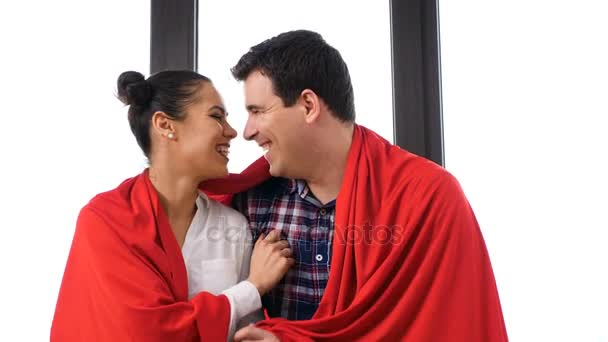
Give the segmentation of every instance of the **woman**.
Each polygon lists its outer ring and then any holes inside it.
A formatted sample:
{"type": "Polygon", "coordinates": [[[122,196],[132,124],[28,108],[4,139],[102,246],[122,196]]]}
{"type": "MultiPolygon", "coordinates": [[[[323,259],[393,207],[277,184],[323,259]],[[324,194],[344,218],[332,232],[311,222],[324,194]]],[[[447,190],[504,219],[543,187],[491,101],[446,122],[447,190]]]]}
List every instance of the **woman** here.
{"type": "Polygon", "coordinates": [[[252,253],[246,219],[236,211],[209,198],[197,188],[204,180],[226,177],[230,142],[237,134],[226,120],[227,114],[221,98],[209,79],[192,71],[164,71],[145,79],[139,72],[125,72],[118,78],[118,96],[129,108],[129,125],[151,166],[139,175],[126,180],[114,190],[97,195],[81,210],[59,295],[51,332],[51,340],[56,341],[219,341],[225,340],[234,332],[238,322],[261,308],[260,296],[276,284],[293,263],[288,245],[273,232],[257,240],[252,253]]]}

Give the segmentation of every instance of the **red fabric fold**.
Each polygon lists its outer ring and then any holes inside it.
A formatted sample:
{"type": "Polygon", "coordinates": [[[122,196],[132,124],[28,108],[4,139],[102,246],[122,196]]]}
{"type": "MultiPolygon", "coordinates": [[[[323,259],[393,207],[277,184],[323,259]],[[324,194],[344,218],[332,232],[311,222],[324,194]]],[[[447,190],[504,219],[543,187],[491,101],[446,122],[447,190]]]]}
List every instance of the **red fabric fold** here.
{"type": "Polygon", "coordinates": [[[230,317],[230,307],[228,299],[224,295],[217,296],[203,292],[188,301],[187,274],[181,251],[146,171],[141,174],[124,182],[114,190],[98,195],[81,210],[60,291],[51,330],[51,341],[226,341],[230,317]]]}
{"type": "MultiPolygon", "coordinates": [[[[261,322],[257,325],[272,332],[283,341],[323,340],[330,341],[445,341],[488,342],[508,340],[495,281],[490,261],[478,223],[457,181],[444,169],[425,159],[404,151],[364,127],[355,126],[353,140],[343,181],[337,201],[331,268],[327,287],[317,312],[310,321],[292,321],[276,318],[261,322]]],[[[243,190],[240,185],[255,184],[268,177],[264,172],[263,161],[258,161],[254,169],[259,170],[240,177],[233,174],[231,182],[205,184],[219,193],[231,194],[243,190]]]]}
{"type": "Polygon", "coordinates": [[[252,188],[270,177],[268,162],[262,157],[261,157],[239,174],[231,174],[227,177],[220,179],[216,179],[204,182],[200,184],[199,189],[205,192],[207,196],[228,206],[230,206],[234,195],[252,188]]]}

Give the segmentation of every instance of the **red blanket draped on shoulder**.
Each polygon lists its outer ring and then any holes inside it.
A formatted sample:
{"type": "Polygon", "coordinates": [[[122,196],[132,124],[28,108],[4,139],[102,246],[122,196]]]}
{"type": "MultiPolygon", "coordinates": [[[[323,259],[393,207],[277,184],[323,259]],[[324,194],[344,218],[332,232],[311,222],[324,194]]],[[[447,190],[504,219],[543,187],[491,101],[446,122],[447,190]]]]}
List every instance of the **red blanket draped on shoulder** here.
{"type": "Polygon", "coordinates": [[[216,296],[203,292],[188,301],[188,287],[186,270],[180,249],[160,204],[158,196],[151,183],[146,170],[140,175],[127,180],[114,190],[98,195],[81,210],[67,264],[51,330],[51,341],[226,341],[230,316],[229,300],[224,296],[216,296]]]}
{"type": "MultiPolygon", "coordinates": [[[[337,201],[331,270],[327,287],[318,310],[312,319],[307,321],[291,321],[275,318],[261,322],[257,325],[272,332],[283,341],[320,340],[343,341],[440,341],[487,342],[508,340],[494,277],[487,250],[476,219],[457,181],[447,171],[433,163],[394,146],[373,132],[361,126],[355,126],[353,140],[343,181],[337,201]]],[[[215,194],[231,194],[252,186],[268,176],[266,163],[260,159],[243,174],[205,184],[204,188],[215,194]]],[[[215,196],[227,202],[231,196],[215,196]]]]}

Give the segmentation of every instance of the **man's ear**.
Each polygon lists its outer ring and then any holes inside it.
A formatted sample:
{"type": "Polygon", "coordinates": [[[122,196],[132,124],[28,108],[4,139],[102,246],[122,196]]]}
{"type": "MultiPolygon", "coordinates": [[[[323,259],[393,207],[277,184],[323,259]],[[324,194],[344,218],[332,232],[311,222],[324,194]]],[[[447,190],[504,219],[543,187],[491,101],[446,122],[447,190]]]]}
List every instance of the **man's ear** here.
{"type": "Polygon", "coordinates": [[[309,89],[305,89],[301,92],[300,99],[301,103],[306,110],[306,115],[305,119],[307,123],[312,123],[319,119],[321,106],[320,99],[318,95],[313,91],[309,89]]]}
{"type": "Polygon", "coordinates": [[[176,129],[174,120],[170,116],[165,113],[161,111],[157,111],[153,114],[151,122],[152,124],[152,129],[158,134],[164,137],[171,139],[176,139],[176,129]]]}

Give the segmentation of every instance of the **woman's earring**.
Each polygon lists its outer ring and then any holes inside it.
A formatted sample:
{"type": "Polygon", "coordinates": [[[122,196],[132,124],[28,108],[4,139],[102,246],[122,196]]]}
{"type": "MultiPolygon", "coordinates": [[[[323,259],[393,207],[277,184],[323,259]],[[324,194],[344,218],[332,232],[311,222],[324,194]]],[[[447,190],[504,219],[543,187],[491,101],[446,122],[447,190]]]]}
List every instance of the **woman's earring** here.
{"type": "Polygon", "coordinates": [[[168,133],[167,136],[169,139],[173,139],[174,138],[174,134],[172,133],[168,133]]]}

